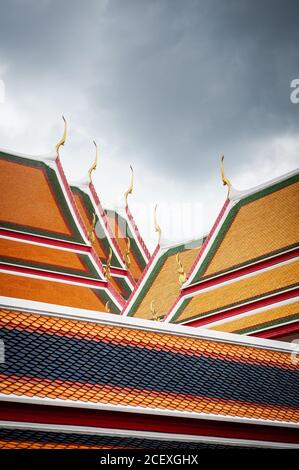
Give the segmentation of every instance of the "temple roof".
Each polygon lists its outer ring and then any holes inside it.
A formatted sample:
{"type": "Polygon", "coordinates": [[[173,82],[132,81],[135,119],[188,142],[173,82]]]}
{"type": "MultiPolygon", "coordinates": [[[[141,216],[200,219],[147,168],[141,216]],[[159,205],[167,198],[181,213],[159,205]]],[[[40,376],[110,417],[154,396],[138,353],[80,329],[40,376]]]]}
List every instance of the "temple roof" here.
{"type": "Polygon", "coordinates": [[[208,236],[196,241],[170,246],[160,240],[152,257],[140,234],[128,205],[128,195],[133,191],[133,169],[130,188],[125,194],[125,205],[115,209],[104,209],[93,185],[91,175],[96,166],[95,162],[86,176],[80,183],[69,186],[63,171],[58,150],[64,142],[63,138],[52,154],[36,157],[0,150],[1,186],[5,195],[0,204],[0,266],[3,283],[3,295],[51,304],[102,311],[149,319],[234,332],[245,335],[273,335],[273,329],[282,328],[281,332],[289,333],[298,329],[299,221],[298,201],[299,187],[299,174],[296,170],[257,187],[244,191],[235,190],[222,171],[223,182],[229,187],[229,194],[208,236]]]}
{"type": "Polygon", "coordinates": [[[297,170],[256,188],[246,191],[232,190],[221,211],[196,260],[178,298],[169,311],[166,321],[209,327],[226,331],[236,331],[242,334],[254,334],[263,330],[271,329],[275,325],[292,323],[298,320],[296,302],[298,295],[297,289],[299,272],[298,250],[299,238],[299,175],[297,170]],[[258,316],[259,308],[263,313],[258,316]]]}
{"type": "Polygon", "coordinates": [[[103,266],[90,242],[88,232],[82,219],[63,172],[60,160],[55,154],[47,156],[33,157],[6,151],[0,151],[1,185],[5,195],[0,204],[0,255],[2,287],[2,295],[55,304],[105,311],[108,302],[110,312],[119,313],[124,303],[123,299],[105,277],[103,266]]]}
{"type": "Polygon", "coordinates": [[[229,195],[210,233],[199,239],[171,245],[161,239],[161,232],[156,220],[155,227],[160,239],[151,257],[128,207],[127,198],[133,187],[133,169],[130,189],[125,193],[126,205],[118,210],[104,210],[90,178],[95,162],[89,172],[89,180],[70,187],[64,175],[59,155],[59,147],[64,141],[64,136],[52,155],[35,157],[0,150],[1,186],[5,196],[0,200],[0,338],[5,346],[5,362],[0,372],[0,448],[166,448],[193,448],[241,446],[298,446],[299,408],[299,376],[296,345],[258,338],[264,336],[287,335],[299,329],[298,298],[299,254],[298,170],[251,190],[237,192],[223,174],[223,179],[229,187],[229,195]]]}
{"type": "Polygon", "coordinates": [[[188,285],[193,284],[204,278],[218,275],[230,270],[235,269],[292,248],[298,246],[299,236],[299,212],[298,208],[299,190],[299,172],[297,170],[251,190],[233,193],[230,197],[224,211],[220,222],[211,239],[205,248],[188,280],[188,285]]]}

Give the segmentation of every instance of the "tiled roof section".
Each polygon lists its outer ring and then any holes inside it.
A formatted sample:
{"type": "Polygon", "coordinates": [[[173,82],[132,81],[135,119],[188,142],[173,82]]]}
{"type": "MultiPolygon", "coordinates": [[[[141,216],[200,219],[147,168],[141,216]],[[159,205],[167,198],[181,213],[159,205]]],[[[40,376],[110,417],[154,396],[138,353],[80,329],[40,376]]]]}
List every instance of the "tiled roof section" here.
{"type": "Polygon", "coordinates": [[[240,199],[230,210],[223,223],[198,272],[192,282],[197,281],[201,278],[215,275],[237,267],[243,266],[250,263],[299,245],[299,175],[296,174],[288,178],[240,199]]]}
{"type": "Polygon", "coordinates": [[[0,315],[1,337],[5,343],[6,364],[0,364],[1,372],[0,390],[1,394],[46,398],[56,398],[73,401],[75,406],[77,401],[165,410],[200,412],[221,416],[258,418],[267,420],[299,422],[299,372],[289,353],[206,339],[120,327],[103,325],[96,323],[9,311],[2,311],[0,315]]]}
{"type": "Polygon", "coordinates": [[[98,288],[93,288],[62,282],[57,282],[52,280],[5,273],[0,273],[1,290],[1,294],[8,297],[17,298],[59,305],[95,310],[104,312],[106,303],[109,299],[109,304],[111,309],[111,313],[119,313],[119,308],[113,303],[113,299],[108,294],[106,290],[98,288]]]}
{"type": "Polygon", "coordinates": [[[192,265],[202,243],[202,239],[190,245],[180,245],[170,248],[159,256],[155,262],[154,268],[148,276],[141,292],[136,299],[132,301],[129,312],[129,316],[133,316],[148,319],[152,319],[152,314],[150,310],[150,305],[153,300],[158,315],[162,315],[166,314],[180,293],[180,288],[178,266],[176,256],[178,254],[184,270],[187,274],[192,265]]]}
{"type": "MultiPolygon", "coordinates": [[[[216,313],[222,310],[236,306],[246,302],[262,298],[268,295],[274,294],[286,289],[294,287],[298,285],[299,271],[299,260],[279,265],[271,269],[260,272],[249,277],[238,279],[234,282],[217,286],[211,290],[207,290],[203,292],[198,292],[192,298],[184,300],[183,304],[181,305],[172,321],[179,323],[183,321],[199,318],[216,313]]],[[[207,323],[214,321],[212,315],[207,323]]]]}
{"type": "Polygon", "coordinates": [[[146,264],[137,244],[133,234],[132,233],[125,218],[113,210],[106,210],[107,217],[113,232],[116,240],[119,246],[122,253],[123,259],[125,259],[125,255],[128,249],[127,238],[131,239],[130,240],[130,252],[129,254],[131,263],[129,269],[132,276],[135,281],[138,281],[146,264]]]}
{"type": "Polygon", "coordinates": [[[210,327],[210,329],[219,331],[243,334],[249,334],[255,331],[272,327],[284,323],[284,324],[299,319],[299,301],[295,301],[290,303],[282,305],[278,307],[270,308],[261,312],[255,313],[253,312],[249,315],[234,319],[228,319],[224,322],[210,327]]]}
{"type": "Polygon", "coordinates": [[[52,246],[45,246],[34,243],[24,242],[20,240],[0,237],[0,262],[4,263],[36,268],[51,272],[61,272],[85,277],[96,278],[100,277],[98,272],[96,271],[87,254],[73,252],[69,250],[59,249],[52,246]]]}
{"type": "Polygon", "coordinates": [[[69,204],[66,199],[59,180],[56,171],[42,161],[19,157],[1,152],[0,154],[1,191],[6,196],[1,198],[0,209],[0,223],[1,227],[15,230],[27,233],[31,233],[63,240],[79,242],[83,242],[77,223],[74,219],[70,211],[69,204]]]}
{"type": "Polygon", "coordinates": [[[189,441],[163,440],[137,437],[102,435],[57,432],[49,431],[40,431],[21,429],[0,428],[0,449],[92,449],[186,449],[225,449],[233,446],[221,444],[214,444],[210,443],[189,441]]]}
{"type": "Polygon", "coordinates": [[[130,297],[131,293],[131,288],[128,284],[127,279],[129,279],[125,276],[119,276],[111,275],[109,282],[122,298],[123,300],[122,304],[125,305],[126,300],[130,297]]]}

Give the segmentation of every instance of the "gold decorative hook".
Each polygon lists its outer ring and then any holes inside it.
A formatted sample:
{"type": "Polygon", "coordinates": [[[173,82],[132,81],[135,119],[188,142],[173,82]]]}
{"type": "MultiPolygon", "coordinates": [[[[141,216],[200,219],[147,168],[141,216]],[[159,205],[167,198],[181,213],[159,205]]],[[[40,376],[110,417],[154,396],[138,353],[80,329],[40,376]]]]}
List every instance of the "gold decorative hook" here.
{"type": "Polygon", "coordinates": [[[164,315],[160,316],[158,315],[154,305],[154,300],[152,300],[150,304],[150,310],[152,315],[152,319],[156,321],[161,321],[164,317],[164,315]]]}
{"type": "Polygon", "coordinates": [[[94,141],[92,142],[94,143],[96,150],[96,154],[95,159],[89,170],[88,171],[90,184],[92,181],[92,177],[91,179],[92,172],[96,170],[98,162],[99,156],[99,151],[97,143],[94,141]]]}
{"type": "Polygon", "coordinates": [[[64,116],[62,116],[62,118],[64,122],[64,129],[63,134],[61,138],[57,144],[56,147],[56,154],[57,158],[60,158],[59,150],[62,145],[63,147],[66,141],[67,133],[67,122],[64,116]]]}
{"type": "Polygon", "coordinates": [[[228,186],[228,193],[229,195],[232,185],[230,181],[226,176],[224,170],[224,154],[221,158],[221,164],[220,162],[221,172],[221,176],[223,184],[228,186]]]}
{"type": "Polygon", "coordinates": [[[95,241],[95,230],[96,222],[97,222],[95,213],[93,213],[93,215],[92,224],[90,229],[88,233],[88,237],[92,245],[95,241]]]}
{"type": "Polygon", "coordinates": [[[153,319],[156,320],[157,320],[157,314],[156,310],[154,306],[154,302],[153,299],[150,303],[150,309],[152,316],[153,319]]]}
{"type": "Polygon", "coordinates": [[[111,312],[110,307],[110,300],[108,300],[105,305],[105,310],[108,314],[109,313],[111,312]]]}
{"type": "Polygon", "coordinates": [[[162,231],[157,221],[157,213],[156,215],[157,209],[157,203],[154,210],[154,221],[155,231],[159,234],[158,237],[158,244],[160,244],[161,236],[162,231]]]}
{"type": "Polygon", "coordinates": [[[180,257],[179,253],[177,253],[176,256],[177,267],[178,267],[179,281],[180,286],[181,286],[186,282],[187,278],[187,276],[184,270],[180,257]]]}
{"type": "Polygon", "coordinates": [[[111,277],[111,270],[110,272],[112,256],[112,250],[110,246],[109,250],[109,254],[107,259],[106,266],[104,268],[104,275],[108,281],[111,277]]]}
{"type": "Polygon", "coordinates": [[[129,237],[126,237],[127,242],[125,255],[124,256],[124,260],[126,268],[129,269],[131,263],[130,254],[130,250],[131,242],[129,237]]]}
{"type": "Polygon", "coordinates": [[[127,208],[128,204],[128,197],[131,193],[132,194],[134,186],[134,172],[132,167],[130,164],[131,174],[131,179],[129,188],[125,193],[125,205],[127,208]]]}

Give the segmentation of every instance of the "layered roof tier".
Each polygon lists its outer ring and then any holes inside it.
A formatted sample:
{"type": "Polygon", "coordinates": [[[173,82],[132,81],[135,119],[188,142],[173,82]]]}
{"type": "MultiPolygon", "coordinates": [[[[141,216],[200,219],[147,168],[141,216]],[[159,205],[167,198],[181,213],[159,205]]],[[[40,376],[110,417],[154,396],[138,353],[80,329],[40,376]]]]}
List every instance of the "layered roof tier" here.
{"type": "Polygon", "coordinates": [[[199,239],[171,246],[162,240],[159,226],[155,223],[160,241],[151,257],[127,205],[127,190],[125,206],[119,210],[104,209],[90,178],[70,186],[65,177],[58,152],[61,142],[52,156],[33,157],[0,150],[0,175],[3,194],[0,203],[0,376],[0,448],[126,448],[185,449],[248,447],[298,447],[299,407],[298,346],[251,336],[273,337],[290,341],[299,328],[298,310],[299,172],[295,171],[249,191],[239,192],[230,187],[229,195],[209,234],[199,239]]]}
{"type": "MultiPolygon", "coordinates": [[[[0,151],[1,185],[4,196],[0,204],[0,237],[1,289],[2,295],[54,304],[120,313],[135,284],[135,280],[125,264],[123,255],[112,232],[111,226],[91,183],[83,190],[76,188],[71,189],[65,177],[58,155],[35,157],[18,154],[12,152],[0,151]],[[93,215],[103,230],[100,238],[96,233],[93,215]]],[[[135,231],[130,237],[135,237],[135,231]]]]}
{"type": "Polygon", "coordinates": [[[237,332],[243,334],[254,334],[272,337],[285,334],[298,329],[298,298],[299,261],[298,257],[299,235],[299,175],[297,170],[258,187],[242,192],[232,189],[211,231],[196,258],[187,280],[182,287],[180,294],[167,313],[166,321],[206,327],[222,331],[237,332]]]}
{"type": "Polygon", "coordinates": [[[195,448],[207,445],[266,447],[295,446],[298,441],[299,404],[298,371],[291,345],[257,338],[242,338],[241,336],[117,316],[109,314],[97,314],[91,311],[61,307],[45,311],[42,304],[2,298],[0,316],[1,336],[6,346],[6,366],[1,370],[0,393],[0,447],[58,447],[59,435],[62,448],[76,445],[101,447],[107,444],[143,447],[172,442],[182,446],[187,442],[195,448]],[[68,432],[72,424],[72,434],[67,439],[64,434],[68,432]]]}
{"type": "Polygon", "coordinates": [[[240,191],[230,188],[229,194],[209,234],[201,240],[192,244],[185,243],[175,246],[159,246],[155,252],[123,311],[123,315],[163,321],[170,323],[181,323],[191,326],[202,326],[216,330],[268,337],[283,337],[299,330],[298,291],[299,267],[298,251],[299,243],[299,175],[297,170],[257,187],[246,191],[240,191]]]}

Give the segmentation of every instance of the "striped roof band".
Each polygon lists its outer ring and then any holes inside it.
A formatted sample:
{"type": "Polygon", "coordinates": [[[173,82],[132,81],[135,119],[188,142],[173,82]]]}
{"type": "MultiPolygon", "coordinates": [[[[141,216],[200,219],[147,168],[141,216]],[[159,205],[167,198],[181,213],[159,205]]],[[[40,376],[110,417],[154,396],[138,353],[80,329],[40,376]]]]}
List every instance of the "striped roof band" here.
{"type": "Polygon", "coordinates": [[[180,336],[170,333],[160,333],[92,323],[18,312],[2,311],[0,316],[1,322],[1,337],[5,345],[5,363],[0,365],[1,373],[0,392],[5,396],[35,397],[118,405],[151,409],[185,411],[279,421],[299,423],[299,370],[290,353],[236,344],[223,343],[213,340],[180,336]]]}
{"type": "MultiPolygon", "coordinates": [[[[121,436],[103,435],[89,434],[69,432],[58,432],[38,430],[0,428],[0,449],[83,449],[168,449],[227,449],[236,447],[225,443],[192,441],[191,436],[188,440],[182,441],[171,438],[165,439],[138,437],[121,436]]],[[[237,449],[242,448],[242,444],[238,444],[237,449]]],[[[254,445],[249,446],[254,448],[254,445]]]]}

